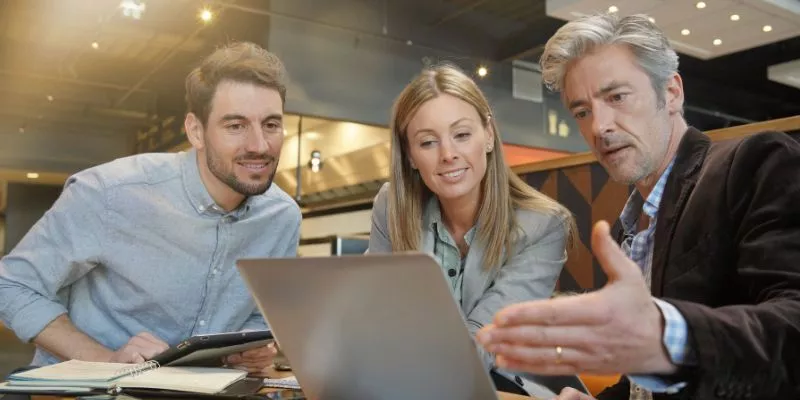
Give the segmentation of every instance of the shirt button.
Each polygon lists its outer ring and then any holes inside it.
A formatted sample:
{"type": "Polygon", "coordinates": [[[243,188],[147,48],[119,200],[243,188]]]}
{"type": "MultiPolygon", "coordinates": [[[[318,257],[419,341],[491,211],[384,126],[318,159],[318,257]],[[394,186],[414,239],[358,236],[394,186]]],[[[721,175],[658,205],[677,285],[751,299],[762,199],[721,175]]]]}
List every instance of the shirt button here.
{"type": "Polygon", "coordinates": [[[448,276],[453,277],[457,276],[456,275],[456,270],[454,269],[449,269],[448,272],[448,276]]]}
{"type": "Polygon", "coordinates": [[[202,213],[203,212],[205,211],[205,207],[203,206],[199,206],[198,209],[198,211],[202,213]]]}
{"type": "Polygon", "coordinates": [[[200,320],[199,323],[200,326],[205,326],[206,322],[205,320],[200,320]]]}

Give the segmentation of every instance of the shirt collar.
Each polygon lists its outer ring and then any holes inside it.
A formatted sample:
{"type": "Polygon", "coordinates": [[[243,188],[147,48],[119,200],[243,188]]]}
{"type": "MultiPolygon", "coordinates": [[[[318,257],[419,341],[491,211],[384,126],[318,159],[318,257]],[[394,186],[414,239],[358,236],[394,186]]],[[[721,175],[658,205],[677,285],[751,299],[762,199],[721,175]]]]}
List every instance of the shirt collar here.
{"type": "Polygon", "coordinates": [[[651,221],[655,220],[662,197],[665,186],[674,164],[674,157],[658,180],[645,201],[636,189],[633,190],[626,203],[620,216],[620,220],[624,230],[627,233],[635,233],[637,230],[637,222],[642,211],[649,217],[651,221]]]}
{"type": "MultiPolygon", "coordinates": [[[[215,202],[202,181],[197,162],[197,150],[193,148],[181,154],[181,164],[182,178],[184,189],[194,210],[201,215],[208,213],[221,215],[228,214],[220,207],[215,202]]],[[[251,198],[249,195],[241,205],[230,213],[233,216],[238,219],[243,217],[250,208],[251,198]]]]}
{"type": "Polygon", "coordinates": [[[648,196],[643,206],[643,210],[652,220],[656,216],[663,194],[665,186],[674,164],[674,157],[673,159],[664,171],[648,196]]]}
{"type": "MultiPolygon", "coordinates": [[[[425,207],[424,218],[424,226],[429,227],[436,234],[439,241],[445,241],[446,232],[446,228],[442,220],[440,205],[436,196],[431,196],[428,201],[425,207]]],[[[475,235],[476,229],[474,225],[464,236],[465,241],[469,247],[471,245],[475,235]]]]}

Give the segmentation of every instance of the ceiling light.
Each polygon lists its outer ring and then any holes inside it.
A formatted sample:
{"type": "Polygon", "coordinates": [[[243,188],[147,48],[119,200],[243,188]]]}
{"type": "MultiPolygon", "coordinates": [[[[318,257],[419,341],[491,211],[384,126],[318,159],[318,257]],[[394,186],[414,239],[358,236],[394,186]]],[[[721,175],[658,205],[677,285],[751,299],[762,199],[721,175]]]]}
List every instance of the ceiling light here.
{"type": "Polygon", "coordinates": [[[615,13],[619,11],[618,7],[613,5],[611,5],[608,9],[609,12],[611,13],[615,13]]]}
{"type": "Polygon", "coordinates": [[[24,133],[25,131],[24,125],[23,127],[21,127],[18,129],[19,133],[24,133]]]}
{"type": "Polygon", "coordinates": [[[730,16],[730,20],[733,21],[738,21],[740,20],[740,16],[737,14],[733,14],[730,16]]]}
{"type": "Polygon", "coordinates": [[[477,71],[477,73],[480,77],[484,77],[488,74],[488,70],[486,67],[482,66],[480,66],[477,71]]]}
{"type": "Polygon", "coordinates": [[[764,25],[762,28],[763,32],[768,32],[772,31],[772,27],[769,25],[764,25]]]}
{"type": "Polygon", "coordinates": [[[39,174],[34,172],[30,172],[26,174],[26,177],[29,179],[35,179],[39,178],[39,174]]]}
{"type": "Polygon", "coordinates": [[[120,3],[120,7],[124,16],[139,20],[141,18],[145,11],[146,6],[144,2],[140,0],[124,0],[120,3]]]}
{"type": "Polygon", "coordinates": [[[706,3],[702,1],[696,3],[696,8],[701,9],[707,8],[706,7],[706,3]]]}
{"type": "Polygon", "coordinates": [[[49,102],[50,102],[54,101],[54,97],[51,95],[47,95],[46,97],[49,102]]]}
{"type": "Polygon", "coordinates": [[[407,40],[406,43],[408,46],[414,45],[413,44],[412,40],[407,40]]]}
{"type": "Polygon", "coordinates": [[[722,43],[721,39],[717,39],[719,38],[713,40],[713,45],[718,46],[722,44],[722,43]]]}
{"type": "Polygon", "coordinates": [[[683,36],[687,36],[691,33],[689,29],[683,29],[682,28],[681,33],[683,36]]]}
{"type": "Polygon", "coordinates": [[[208,23],[212,20],[213,16],[213,14],[209,9],[205,8],[200,11],[199,17],[203,22],[208,23]]]}
{"type": "Polygon", "coordinates": [[[648,17],[648,19],[651,23],[655,23],[656,22],[654,18],[652,17],[648,17]]]}
{"type": "Polygon", "coordinates": [[[94,49],[98,49],[99,47],[99,43],[95,41],[95,43],[94,41],[91,45],[91,47],[94,49]]]}

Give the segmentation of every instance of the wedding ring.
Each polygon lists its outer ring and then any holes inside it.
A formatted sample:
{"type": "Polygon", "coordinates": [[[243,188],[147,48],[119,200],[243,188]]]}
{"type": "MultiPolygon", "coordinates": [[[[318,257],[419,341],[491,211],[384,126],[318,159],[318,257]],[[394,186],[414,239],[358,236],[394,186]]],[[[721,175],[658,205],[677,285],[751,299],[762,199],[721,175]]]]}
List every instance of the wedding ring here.
{"type": "Polygon", "coordinates": [[[560,364],[561,363],[562,355],[563,350],[561,346],[557,346],[555,347],[556,355],[556,364],[560,364]]]}

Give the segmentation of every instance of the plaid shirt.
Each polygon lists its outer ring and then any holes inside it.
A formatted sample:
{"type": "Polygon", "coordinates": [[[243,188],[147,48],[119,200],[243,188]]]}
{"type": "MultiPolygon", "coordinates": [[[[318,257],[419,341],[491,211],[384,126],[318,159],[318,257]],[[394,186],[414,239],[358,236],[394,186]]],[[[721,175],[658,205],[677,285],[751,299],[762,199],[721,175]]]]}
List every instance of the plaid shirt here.
{"type": "MultiPolygon", "coordinates": [[[[674,164],[674,159],[662,174],[645,201],[639,192],[634,190],[627,202],[620,217],[624,233],[622,248],[629,257],[640,266],[648,286],[651,284],[651,273],[655,233],[658,209],[661,201],[665,185],[674,164]],[[649,224],[646,230],[638,231],[639,219],[643,212],[649,217],[649,224]]],[[[659,308],[665,321],[663,342],[673,363],[679,365],[690,363],[693,358],[693,354],[688,341],[688,328],[685,319],[675,307],[667,302],[654,298],[655,303],[659,308]]],[[[651,392],[675,393],[687,386],[685,382],[668,382],[658,377],[646,375],[629,376],[631,383],[631,391],[630,400],[647,400],[652,398],[651,392]]]]}

